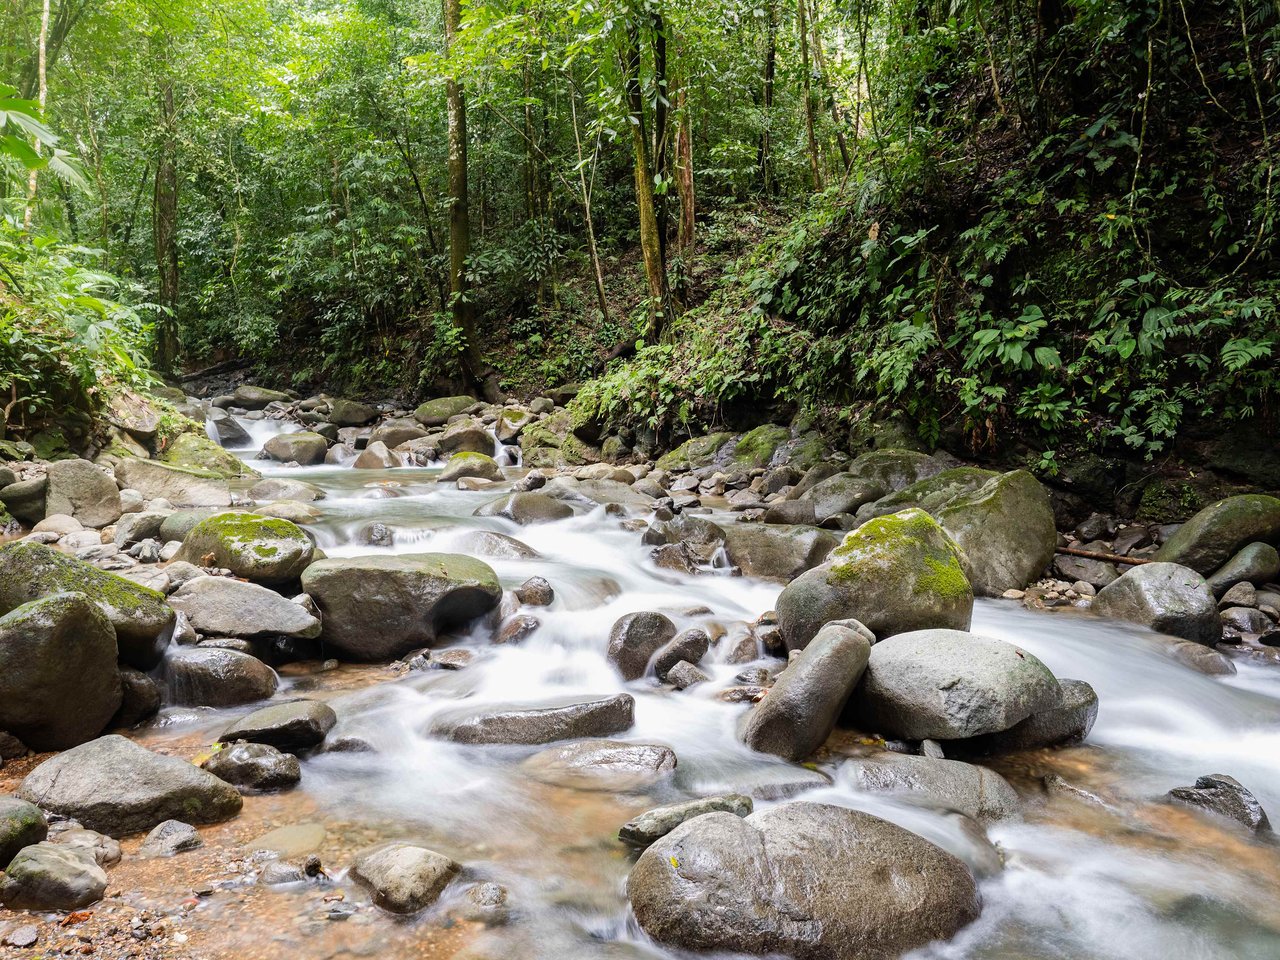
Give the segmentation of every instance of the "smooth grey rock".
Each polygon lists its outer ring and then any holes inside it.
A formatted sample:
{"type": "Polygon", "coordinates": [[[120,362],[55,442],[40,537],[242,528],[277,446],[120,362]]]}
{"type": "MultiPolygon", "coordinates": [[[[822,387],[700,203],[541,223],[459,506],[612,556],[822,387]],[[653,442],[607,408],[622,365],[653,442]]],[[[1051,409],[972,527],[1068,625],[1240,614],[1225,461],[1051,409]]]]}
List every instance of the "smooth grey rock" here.
{"type": "Polygon", "coordinates": [[[115,524],[113,541],[117,547],[124,549],[149,539],[159,539],[162,525],[169,513],[159,511],[143,511],[123,515],[115,524]]]}
{"type": "Polygon", "coordinates": [[[688,820],[712,812],[726,812],[743,818],[753,813],[753,802],[750,797],[739,794],[727,794],[683,802],[654,808],[630,820],[619,829],[618,839],[630,846],[642,849],[646,848],[688,820]]]}
{"type": "Polygon", "coordinates": [[[271,705],[252,712],[236,721],[219,736],[219,742],[227,743],[239,740],[270,745],[280,750],[293,753],[319,746],[337,722],[337,714],[327,703],[306,699],[271,705]]]}
{"type": "Polygon", "coordinates": [[[521,769],[532,778],[547,783],[576,789],[627,792],[644,790],[668,778],[678,764],[674,752],[665,745],[626,742],[603,739],[587,739],[553,747],[522,761],[521,769]]]}
{"type": "Polygon", "coordinates": [[[624,680],[636,680],[643,676],[650,661],[661,648],[675,637],[676,628],[673,622],[663,614],[651,611],[643,611],[625,615],[616,621],[611,629],[609,643],[606,653],[607,658],[620,672],[624,680]]]}
{"type": "Polygon", "coordinates": [[[1097,717],[1099,701],[1093,687],[1084,681],[1065,679],[1060,681],[1062,700],[1059,705],[1038,711],[1005,731],[986,735],[965,743],[964,749],[982,753],[1000,753],[1041,748],[1067,742],[1078,742],[1086,739],[1097,717]]]}
{"type": "Polygon", "coordinates": [[[678,690],[685,690],[702,683],[708,682],[711,678],[696,666],[682,659],[667,672],[665,681],[678,690]]]}
{"type": "Polygon", "coordinates": [[[40,764],[22,783],[16,795],[54,813],[77,820],[87,828],[117,837],[145,831],[170,818],[196,823],[215,823],[237,815],[242,805],[240,794],[231,786],[182,759],[155,754],[121,736],[109,735],[68,750],[40,764]]]}
{"type": "Polygon", "coordinates": [[[235,650],[201,646],[177,648],[166,662],[167,687],[172,704],[191,706],[235,706],[269,698],[275,693],[279,680],[273,670],[255,657],[235,650]]]}
{"type": "Polygon", "coordinates": [[[1280,553],[1273,545],[1256,542],[1246,545],[1209,577],[1207,581],[1215,595],[1221,597],[1233,585],[1244,583],[1262,585],[1280,578],[1280,553]]]}
{"type": "Polygon", "coordinates": [[[1246,545],[1253,542],[1273,543],[1280,539],[1280,498],[1259,494],[1248,494],[1219,500],[1197,513],[1164,542],[1153,558],[1158,561],[1183,565],[1205,576],[1210,575],[1246,545]]]}
{"type": "Polygon", "coordinates": [[[513,744],[536,745],[573,738],[606,736],[630,729],[634,722],[634,700],[629,694],[620,695],[596,700],[511,708],[493,707],[476,710],[463,709],[438,718],[432,726],[432,734],[458,742],[472,744],[513,744]]]}
{"type": "Polygon", "coordinates": [[[159,824],[149,832],[137,854],[144,858],[166,858],[201,847],[204,843],[195,827],[179,820],[168,820],[159,824]]]}
{"type": "Polygon", "coordinates": [[[203,577],[185,584],[170,596],[170,605],[183,613],[198,632],[207,636],[251,638],[286,637],[300,639],[315,639],[321,634],[321,622],[302,606],[265,587],[222,577],[203,577]]]}
{"type": "Polygon", "coordinates": [[[1131,622],[1159,632],[1211,646],[1220,640],[1222,630],[1215,599],[1204,578],[1193,569],[1173,563],[1157,562],[1135,567],[1127,571],[1118,579],[1101,590],[1092,602],[1091,609],[1095,614],[1131,622]]]}
{"type": "Polygon", "coordinates": [[[323,462],[330,443],[322,435],[311,431],[300,431],[295,433],[281,434],[272,437],[264,444],[263,451],[270,459],[285,463],[296,463],[303,466],[318,464],[323,462]]]}
{"type": "Polygon", "coordinates": [[[479,517],[501,517],[522,525],[550,522],[574,516],[573,508],[566,503],[544,493],[536,492],[516,492],[476,508],[473,515],[479,517]]]}
{"type": "Polygon", "coordinates": [[[201,471],[162,464],[156,461],[127,457],[117,462],[115,469],[116,481],[125,487],[136,490],[149,500],[163,499],[177,508],[226,508],[232,503],[228,482],[224,478],[201,471]]]}
{"type": "Polygon", "coordinates": [[[201,764],[203,769],[238,788],[253,792],[269,792],[293,788],[301,779],[301,770],[298,758],[266,744],[239,741],[225,744],[201,764]]]}
{"type": "Polygon", "coordinates": [[[122,507],[119,490],[115,481],[93,464],[85,460],[70,459],[50,463],[47,472],[48,484],[46,490],[45,510],[48,515],[61,514],[73,517],[86,527],[100,528],[116,522],[121,517],[122,507]]]}
{"type": "Polygon", "coordinates": [[[283,477],[274,477],[260,480],[248,490],[248,496],[255,501],[275,501],[279,500],[309,503],[325,499],[326,493],[320,486],[304,481],[283,477]]]}
{"type": "Polygon", "coordinates": [[[1199,777],[1193,787],[1182,787],[1171,790],[1166,797],[1167,802],[1204,811],[1235,821],[1254,833],[1263,834],[1272,833],[1268,817],[1254,795],[1235,779],[1222,773],[1199,777]]]}
{"type": "Polygon", "coordinates": [[[1002,776],[984,767],[952,760],[883,752],[869,757],[850,759],[841,764],[838,776],[841,781],[861,791],[891,794],[929,806],[955,810],[984,823],[1007,819],[1016,816],[1021,805],[1018,794],[1002,776]]]}
{"type": "Polygon", "coordinates": [[[743,575],[786,582],[823,563],[839,542],[839,537],[832,532],[812,527],[771,524],[727,523],[722,525],[724,548],[731,563],[740,569],[743,575]]]}
{"type": "Polygon", "coordinates": [[[813,803],[793,803],[740,818],[730,813],[711,813],[686,822],[648,848],[638,860],[627,882],[628,897],[640,926],[656,941],[686,950],[740,952],[756,955],[783,955],[801,960],[891,960],[933,941],[949,939],[979,915],[981,902],[973,877],[958,859],[902,828],[859,811],[813,803]]]}
{"type": "Polygon", "coordinates": [[[86,851],[74,847],[44,842],[24,848],[9,864],[0,885],[0,902],[14,910],[78,910],[102,899],[108,882],[107,875],[86,851]]]}
{"type": "Polygon", "coordinates": [[[710,637],[702,628],[692,627],[680,632],[656,652],[652,659],[655,676],[661,681],[666,681],[669,671],[679,663],[685,661],[692,665],[698,664],[707,653],[710,646],[710,637]]]}
{"type": "Polygon", "coordinates": [[[870,730],[909,740],[955,740],[1007,730],[1030,715],[1062,704],[1062,688],[1047,667],[1030,653],[1002,641],[953,630],[926,630],[896,635],[873,645],[861,685],[851,701],[859,720],[870,730]]]}
{"type": "Polygon", "coordinates": [[[555,594],[550,584],[542,577],[537,576],[529,578],[514,591],[517,600],[522,604],[532,606],[550,606],[554,601],[555,594]]]}
{"type": "Polygon", "coordinates": [[[435,903],[453,878],[462,870],[460,864],[434,851],[404,843],[397,843],[363,855],[356,862],[351,871],[352,878],[371,891],[374,904],[395,914],[413,914],[435,903]]]}

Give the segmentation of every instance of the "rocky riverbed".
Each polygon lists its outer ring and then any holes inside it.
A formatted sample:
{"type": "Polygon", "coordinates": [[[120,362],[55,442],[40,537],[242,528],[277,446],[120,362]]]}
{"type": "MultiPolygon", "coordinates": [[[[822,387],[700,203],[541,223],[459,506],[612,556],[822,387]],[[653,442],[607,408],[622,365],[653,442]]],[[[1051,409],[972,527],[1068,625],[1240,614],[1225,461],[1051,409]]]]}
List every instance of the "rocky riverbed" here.
{"type": "Polygon", "coordinates": [[[986,471],[942,454],[889,447],[849,456],[798,425],[698,437],[655,459],[640,437],[607,434],[547,397],[522,406],[443,397],[411,410],[241,386],[220,397],[122,405],[90,459],[29,457],[0,468],[12,540],[0,547],[0,946],[3,956],[308,957],[676,957],[686,950],[809,958],[1000,957],[1252,958],[1280,953],[1280,867],[1268,813],[1280,805],[1280,499],[1259,492],[1216,501],[1181,525],[1134,522],[1097,510],[1061,531],[1062,504],[1027,471],[986,471]]]}

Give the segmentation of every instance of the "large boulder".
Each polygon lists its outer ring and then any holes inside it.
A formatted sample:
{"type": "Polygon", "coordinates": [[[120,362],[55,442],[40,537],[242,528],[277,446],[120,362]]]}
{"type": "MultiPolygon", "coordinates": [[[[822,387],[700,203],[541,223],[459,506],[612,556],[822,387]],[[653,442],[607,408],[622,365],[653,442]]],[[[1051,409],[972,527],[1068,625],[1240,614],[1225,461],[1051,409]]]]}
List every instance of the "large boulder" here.
{"type": "Polygon", "coordinates": [[[340,398],[331,398],[328,402],[329,411],[327,417],[328,422],[340,427],[349,427],[364,426],[378,417],[378,410],[371,405],[340,398]]]}
{"type": "Polygon", "coordinates": [[[321,623],[304,606],[259,585],[226,578],[208,576],[187,582],[169,597],[170,605],[184,614],[197,632],[204,635],[226,637],[259,638],[286,637],[300,639],[315,639],[321,634],[321,623]]]}
{"type": "Polygon", "coordinates": [[[522,525],[555,521],[573,516],[574,510],[566,503],[541,492],[516,492],[483,505],[475,510],[473,515],[480,517],[501,517],[522,525]]]}
{"type": "Polygon", "coordinates": [[[643,611],[625,615],[617,620],[611,629],[606,656],[627,681],[636,680],[643,676],[650,661],[659,650],[676,636],[676,627],[670,619],[661,613],[650,611],[643,611]]]}
{"type": "Polygon", "coordinates": [[[282,519],[242,513],[223,513],[201,520],[187,535],[176,558],[201,566],[226,568],[236,576],[264,585],[278,585],[297,580],[314,556],[314,545],[303,530],[293,523],[282,519]]]}
{"type": "Polygon", "coordinates": [[[539,745],[567,739],[608,736],[628,730],[634,723],[634,700],[630,695],[622,694],[607,698],[588,701],[517,707],[491,707],[479,709],[463,709],[440,717],[432,726],[432,734],[458,742],[472,744],[508,744],[539,745]]]}
{"type": "Polygon", "coordinates": [[[293,462],[304,466],[322,463],[328,451],[328,441],[320,434],[310,431],[300,431],[292,433],[279,434],[270,438],[264,445],[263,451],[270,459],[285,463],[293,462]]]}
{"type": "Polygon", "coordinates": [[[42,841],[47,837],[48,827],[44,816],[40,809],[32,803],[12,797],[0,796],[0,871],[4,870],[12,859],[23,849],[42,841]]]}
{"type": "Polygon", "coordinates": [[[89,850],[79,846],[41,842],[26,848],[10,862],[0,884],[0,902],[12,910],[77,910],[101,900],[108,882],[107,875],[89,850]]]}
{"type": "Polygon", "coordinates": [[[122,689],[117,660],[116,632],[104,613],[82,593],[58,593],[23,605],[0,618],[0,727],[38,751],[66,749],[98,736],[121,706],[122,689]]]}
{"type": "Polygon", "coordinates": [[[1002,776],[982,766],[946,759],[883,752],[869,757],[853,758],[842,763],[839,772],[840,781],[860,792],[889,794],[917,804],[957,811],[984,823],[1011,818],[1017,814],[1021,803],[1018,794],[1002,776]]]}
{"type": "Polygon", "coordinates": [[[744,575],[766,579],[789,581],[822,563],[841,542],[837,534],[813,527],[773,524],[727,523],[722,526],[725,550],[731,563],[739,568],[744,575]]]}
{"type": "Polygon", "coordinates": [[[203,434],[185,433],[178,436],[164,451],[161,458],[168,465],[230,479],[245,476],[258,476],[243,461],[203,434]]]}
{"type": "Polygon", "coordinates": [[[741,818],[725,811],[692,818],[653,844],[640,856],[627,881],[627,892],[639,925],[656,941],[683,949],[786,956],[802,960],[894,960],[907,951],[949,938],[978,917],[981,903],[974,879],[961,861],[907,830],[860,811],[813,803],[792,803],[741,818]]]}
{"type": "Polygon", "coordinates": [[[850,464],[848,472],[856,477],[877,482],[887,491],[896,491],[942,472],[945,466],[943,462],[927,455],[913,450],[888,448],[869,452],[858,457],[850,464]]]}
{"type": "Polygon", "coordinates": [[[166,672],[170,701],[178,705],[199,706],[234,706],[270,698],[278,688],[278,677],[266,664],[249,654],[217,647],[180,647],[166,660],[166,672]]]}
{"type": "Polygon", "coordinates": [[[494,570],[481,561],[463,555],[426,553],[321,560],[308,567],[302,578],[303,589],[313,598],[322,613],[322,640],[331,654],[353,660],[373,661],[393,659],[417,647],[433,643],[440,632],[466,623],[496,607],[503,593],[494,570]]]}
{"type": "Polygon", "coordinates": [[[125,456],[117,462],[115,469],[116,479],[123,487],[136,490],[147,499],[163,499],[180,508],[225,508],[231,505],[231,493],[226,478],[212,472],[171,466],[154,461],[125,456]]]}
{"type": "Polygon", "coordinates": [[[338,720],[333,708],[323,702],[303,699],[271,705],[252,712],[233,723],[217,738],[223,743],[241,741],[265,744],[293,754],[320,745],[338,720]]]}
{"type": "Polygon", "coordinates": [[[1037,712],[1060,706],[1063,697],[1060,685],[1048,668],[1030,653],[1004,641],[977,636],[963,631],[932,629],[896,635],[873,645],[861,685],[851,701],[858,718],[866,729],[909,740],[956,740],[1004,731],[1037,712]]]}
{"type": "Polygon", "coordinates": [[[778,448],[790,439],[790,431],[785,427],[774,424],[762,424],[742,436],[734,446],[730,458],[733,463],[750,468],[766,467],[772,461],[778,448]]]}
{"type": "Polygon", "coordinates": [[[857,511],[858,520],[864,520],[897,512],[908,507],[918,507],[931,514],[959,497],[972,493],[991,480],[999,476],[998,472],[972,467],[956,467],[940,472],[862,506],[857,511]]]}
{"type": "Polygon", "coordinates": [[[239,792],[218,778],[179,758],[156,754],[123,737],[110,735],[70,749],[40,764],[22,783],[16,795],[49,811],[79,821],[84,827],[116,838],[147,831],[165,820],[178,819],[195,824],[220,822],[236,815],[243,804],[239,792]]]}
{"type": "Polygon", "coordinates": [[[153,669],[159,662],[173,635],[175,615],[162,594],[67,555],[29,541],[18,541],[0,547],[0,612],[8,612],[29,601],[60,592],[79,592],[90,598],[107,616],[115,630],[119,658],[128,665],[144,671],[153,669]]]}
{"type": "Polygon", "coordinates": [[[735,437],[732,433],[720,432],[689,439],[673,450],[665,454],[657,460],[658,468],[664,470],[693,469],[711,464],[716,461],[722,450],[735,437]]]}
{"type": "Polygon", "coordinates": [[[816,521],[820,522],[840,514],[856,514],[861,507],[884,496],[887,488],[879,480],[846,473],[839,473],[818,482],[797,499],[812,503],[816,521]]]}
{"type": "Polygon", "coordinates": [[[1203,576],[1190,568],[1176,563],[1154,562],[1132,568],[1098,592],[1091,606],[1093,613],[1139,624],[1155,631],[1211,646],[1221,639],[1222,629],[1215,598],[1203,576]]]}
{"type": "Polygon", "coordinates": [[[273,403],[289,403],[291,399],[287,393],[249,384],[242,384],[236,388],[231,396],[232,405],[250,410],[260,410],[273,403]]]}
{"type": "Polygon", "coordinates": [[[1058,705],[1035,712],[1006,731],[986,735],[965,743],[963,750],[985,753],[1002,753],[1020,750],[1030,750],[1067,742],[1078,742],[1086,739],[1097,717],[1099,703],[1097,695],[1091,685],[1084,681],[1065,679],[1060,681],[1063,697],[1058,705]]]}
{"type": "Polygon", "coordinates": [[[872,646],[865,636],[852,627],[831,622],[823,627],[794,662],[779,677],[766,696],[740,719],[739,736],[751,748],[792,760],[803,760],[825,742],[865,670],[872,646]]]}
{"type": "Polygon", "coordinates": [[[401,467],[402,463],[397,454],[391,452],[382,441],[372,441],[358,455],[351,466],[356,469],[391,469],[401,467]]]}
{"type": "Polygon", "coordinates": [[[252,438],[249,433],[233,415],[226,410],[219,408],[210,408],[206,422],[206,429],[212,438],[223,447],[233,449],[242,449],[252,446],[252,438]]]}
{"type": "Polygon", "coordinates": [[[420,426],[417,421],[410,418],[393,418],[385,421],[375,428],[369,438],[370,442],[382,442],[389,448],[394,449],[407,442],[427,437],[427,431],[420,426]]]}
{"type": "Polygon", "coordinates": [[[424,403],[417,408],[414,413],[415,419],[424,426],[431,427],[444,425],[450,418],[466,411],[477,403],[476,398],[469,396],[455,396],[434,399],[424,403]]]}
{"type": "Polygon", "coordinates": [[[486,453],[468,452],[459,452],[452,455],[437,478],[438,482],[449,482],[464,478],[478,478],[493,481],[501,481],[503,477],[501,468],[493,457],[486,453]]]}
{"type": "Polygon", "coordinates": [[[99,528],[112,524],[121,517],[121,498],[116,483],[95,465],[85,460],[72,459],[50,463],[47,473],[46,504],[45,508],[48,515],[65,515],[73,517],[86,527],[99,528]]]}
{"type": "Polygon", "coordinates": [[[352,878],[371,891],[374,904],[395,914],[409,914],[417,912],[435,903],[453,878],[461,871],[461,865],[447,857],[425,848],[403,843],[395,843],[359,857],[351,871],[352,878]]]}
{"type": "Polygon", "coordinates": [[[1246,582],[1260,586],[1280,578],[1280,552],[1268,543],[1253,542],[1240,549],[1235,555],[1215,571],[1206,581],[1216,597],[1220,597],[1236,584],[1246,582]]]}
{"type": "Polygon", "coordinates": [[[1280,541],[1280,498],[1257,494],[1230,497],[1213,503],[1196,514],[1167,539],[1154,556],[1157,561],[1183,565],[1205,576],[1214,572],[1244,546],[1254,541],[1274,544],[1280,541]]]}
{"type": "Polygon", "coordinates": [[[440,453],[446,455],[462,452],[470,452],[490,454],[495,450],[495,439],[478,419],[464,419],[450,425],[436,440],[440,453]]]}
{"type": "Polygon", "coordinates": [[[940,525],[924,511],[912,508],[889,516],[874,518],[848,534],[826,562],[794,579],[781,593],[776,607],[782,634],[789,649],[803,649],[824,623],[834,620],[857,619],[879,637],[928,628],[966,629],[971,621],[973,595],[958,547],[940,525]]]}

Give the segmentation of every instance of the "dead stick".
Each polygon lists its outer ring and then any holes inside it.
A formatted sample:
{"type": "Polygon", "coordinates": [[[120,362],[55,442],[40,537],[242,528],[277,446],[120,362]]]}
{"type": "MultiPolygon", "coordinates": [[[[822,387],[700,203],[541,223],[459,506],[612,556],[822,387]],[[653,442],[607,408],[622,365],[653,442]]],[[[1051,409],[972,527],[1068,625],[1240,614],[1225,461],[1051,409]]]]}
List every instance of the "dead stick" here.
{"type": "Polygon", "coordinates": [[[1078,548],[1068,547],[1058,547],[1054,550],[1057,553],[1108,562],[1132,565],[1140,565],[1149,563],[1154,561],[1147,559],[1125,557],[1112,554],[1089,551],[1078,548]]]}

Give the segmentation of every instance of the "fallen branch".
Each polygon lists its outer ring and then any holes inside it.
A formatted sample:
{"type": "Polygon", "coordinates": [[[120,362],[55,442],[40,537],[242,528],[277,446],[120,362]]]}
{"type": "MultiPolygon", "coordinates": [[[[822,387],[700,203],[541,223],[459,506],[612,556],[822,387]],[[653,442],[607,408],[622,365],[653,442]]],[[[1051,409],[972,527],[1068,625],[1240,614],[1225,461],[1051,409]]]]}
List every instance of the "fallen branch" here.
{"type": "Polygon", "coordinates": [[[1057,547],[1054,552],[1068,555],[1107,562],[1131,565],[1141,565],[1153,562],[1149,559],[1127,557],[1106,553],[1090,551],[1072,547],[1057,547]]]}
{"type": "Polygon", "coordinates": [[[251,361],[242,359],[230,359],[179,377],[179,382],[186,383],[204,377],[242,368],[250,365],[251,361]]]}

